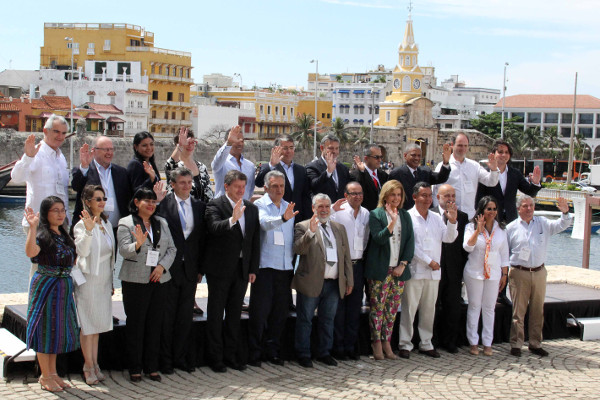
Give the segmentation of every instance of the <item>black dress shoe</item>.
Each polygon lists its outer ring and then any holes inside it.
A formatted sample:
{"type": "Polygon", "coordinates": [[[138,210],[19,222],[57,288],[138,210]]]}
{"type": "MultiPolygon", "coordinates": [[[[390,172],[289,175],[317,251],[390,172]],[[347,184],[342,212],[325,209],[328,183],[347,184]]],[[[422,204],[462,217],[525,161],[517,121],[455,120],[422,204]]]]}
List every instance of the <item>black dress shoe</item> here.
{"type": "Polygon", "coordinates": [[[135,383],[140,382],[141,382],[142,378],[141,374],[132,374],[130,373],[129,377],[130,381],[135,383]]]}
{"type": "Polygon", "coordinates": [[[211,370],[216,373],[223,373],[227,372],[227,370],[226,366],[222,363],[218,363],[210,365],[211,370]]]}
{"type": "Polygon", "coordinates": [[[200,308],[194,308],[193,311],[194,314],[202,316],[204,313],[204,311],[200,308]]]}
{"type": "Polygon", "coordinates": [[[174,374],[174,368],[171,367],[161,368],[161,373],[165,375],[170,375],[174,374]]]}
{"type": "Polygon", "coordinates": [[[511,348],[510,354],[514,356],[519,357],[521,356],[521,349],[519,348],[511,348]]]}
{"type": "Polygon", "coordinates": [[[187,364],[177,364],[176,366],[175,364],[175,368],[189,373],[193,373],[195,371],[195,367],[191,366],[187,364]]]}
{"type": "Polygon", "coordinates": [[[248,365],[255,367],[261,367],[262,363],[260,359],[251,359],[249,360],[248,361],[248,365]]]}
{"type": "Polygon", "coordinates": [[[398,352],[398,356],[401,358],[405,359],[409,359],[410,357],[410,351],[405,349],[400,349],[398,352]]]}
{"type": "Polygon", "coordinates": [[[454,354],[458,353],[458,349],[457,346],[453,345],[448,345],[444,347],[448,353],[454,354]]]}
{"type": "Polygon", "coordinates": [[[342,361],[346,361],[347,359],[345,352],[339,351],[332,351],[332,356],[337,360],[342,361]]]}
{"type": "Polygon", "coordinates": [[[337,366],[338,364],[336,360],[330,355],[325,356],[319,357],[318,356],[317,361],[318,361],[325,364],[329,366],[337,366]]]}
{"type": "Polygon", "coordinates": [[[242,371],[243,371],[247,369],[247,365],[232,361],[225,361],[225,365],[230,368],[235,370],[242,371]]]}
{"type": "Polygon", "coordinates": [[[349,351],[351,352],[347,352],[346,355],[348,359],[353,360],[355,361],[360,360],[360,355],[358,352],[354,351],[349,351]]]}
{"type": "Polygon", "coordinates": [[[541,348],[537,348],[529,347],[529,351],[533,353],[542,357],[545,357],[549,355],[549,354],[547,351],[540,347],[541,348]]]}
{"type": "Polygon", "coordinates": [[[152,373],[148,375],[150,379],[151,380],[156,382],[160,382],[162,381],[162,377],[157,373],[152,373]]]}
{"type": "Polygon", "coordinates": [[[298,358],[298,361],[299,365],[305,368],[313,368],[313,364],[311,359],[306,357],[300,357],[302,358],[298,358]]]}
{"type": "Polygon", "coordinates": [[[430,349],[432,350],[419,350],[419,353],[434,358],[440,358],[440,354],[434,349],[430,349]]]}
{"type": "Polygon", "coordinates": [[[269,358],[268,359],[267,361],[272,364],[282,366],[284,365],[284,360],[282,359],[277,356],[269,358]]]}
{"type": "Polygon", "coordinates": [[[505,305],[509,307],[512,307],[513,305],[511,301],[506,295],[505,293],[500,293],[497,299],[498,304],[499,303],[505,305]]]}

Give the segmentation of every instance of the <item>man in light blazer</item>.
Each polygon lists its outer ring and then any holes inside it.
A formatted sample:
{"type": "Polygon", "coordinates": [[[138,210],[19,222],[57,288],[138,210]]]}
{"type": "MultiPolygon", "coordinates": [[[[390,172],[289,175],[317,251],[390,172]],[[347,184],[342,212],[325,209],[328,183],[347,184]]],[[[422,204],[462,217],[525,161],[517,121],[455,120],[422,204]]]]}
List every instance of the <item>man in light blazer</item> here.
{"type": "Polygon", "coordinates": [[[295,346],[299,364],[306,368],[312,367],[310,341],[314,312],[318,307],[318,332],[319,342],[317,360],[329,366],[336,366],[337,362],[330,354],[333,344],[334,320],[339,299],[351,293],[353,286],[353,272],[350,251],[344,225],[329,220],[330,214],[331,200],[326,194],[316,194],[312,200],[314,214],[311,219],[296,224],[294,235],[294,252],[301,257],[291,286],[297,291],[297,312],[295,346]]]}
{"type": "Polygon", "coordinates": [[[190,195],[192,187],[193,176],[191,171],[183,166],[171,171],[170,179],[173,190],[161,203],[160,215],[165,218],[169,226],[174,243],[177,249],[175,259],[169,271],[173,279],[166,284],[166,300],[161,342],[161,371],[167,375],[173,374],[173,367],[192,373],[195,369],[193,355],[194,341],[189,341],[193,317],[193,310],[197,282],[201,282],[202,276],[200,270],[204,247],[204,241],[206,228],[204,217],[206,206],[203,202],[190,195]]]}
{"type": "Polygon", "coordinates": [[[340,142],[338,137],[332,134],[327,134],[321,141],[320,147],[322,154],[320,158],[306,165],[306,169],[311,187],[311,192],[313,196],[319,193],[325,194],[334,202],[344,197],[344,190],[348,182],[354,180],[350,175],[348,167],[338,161],[340,142]]]}
{"type": "Polygon", "coordinates": [[[242,306],[248,282],[253,283],[259,268],[260,254],[260,232],[258,207],[243,198],[245,190],[247,177],[240,171],[235,169],[227,172],[224,179],[225,194],[208,202],[205,215],[207,230],[204,261],[200,272],[205,274],[208,286],[207,327],[208,344],[207,349],[211,369],[215,372],[226,372],[228,367],[241,371],[247,368],[245,363],[238,360],[236,355],[239,335],[242,306]],[[225,312],[225,327],[223,336],[223,312],[225,312]]]}

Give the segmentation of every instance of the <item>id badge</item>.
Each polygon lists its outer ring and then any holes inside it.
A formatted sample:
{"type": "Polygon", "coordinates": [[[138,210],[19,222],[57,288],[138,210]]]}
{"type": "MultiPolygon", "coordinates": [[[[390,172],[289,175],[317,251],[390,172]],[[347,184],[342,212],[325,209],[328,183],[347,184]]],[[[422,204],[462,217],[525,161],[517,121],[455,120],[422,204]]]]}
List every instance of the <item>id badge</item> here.
{"type": "Polygon", "coordinates": [[[114,197],[108,197],[106,202],[105,204],[104,211],[109,212],[115,211],[114,210],[115,204],[114,199],[115,201],[114,197]]]}
{"type": "Polygon", "coordinates": [[[158,265],[159,255],[159,251],[153,250],[148,250],[146,262],[146,266],[155,267],[158,265]]]}
{"type": "Polygon", "coordinates": [[[62,196],[66,195],[64,184],[63,186],[62,183],[58,182],[56,184],[56,191],[58,195],[62,195],[62,196]]]}
{"type": "Polygon", "coordinates": [[[337,254],[336,249],[327,247],[329,248],[326,248],[327,256],[327,261],[330,262],[337,262],[337,254]]]}
{"type": "Polygon", "coordinates": [[[521,249],[519,253],[519,259],[524,261],[528,261],[530,256],[531,250],[529,247],[525,247],[521,249]]]}
{"type": "Polygon", "coordinates": [[[284,244],[284,236],[282,231],[274,231],[274,244],[276,245],[283,246],[284,244]]]}
{"type": "Polygon", "coordinates": [[[77,286],[81,286],[86,283],[86,280],[81,270],[77,268],[73,268],[71,271],[71,276],[77,286]]]}
{"type": "Polygon", "coordinates": [[[354,238],[354,242],[353,247],[354,251],[364,251],[364,240],[362,236],[355,236],[354,238]]]}

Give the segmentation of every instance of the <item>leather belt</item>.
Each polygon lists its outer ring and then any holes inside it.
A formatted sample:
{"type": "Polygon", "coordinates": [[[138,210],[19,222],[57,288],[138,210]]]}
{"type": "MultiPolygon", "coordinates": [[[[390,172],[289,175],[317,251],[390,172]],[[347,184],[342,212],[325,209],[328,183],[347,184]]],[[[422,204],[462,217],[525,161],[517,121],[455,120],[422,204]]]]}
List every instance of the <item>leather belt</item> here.
{"type": "Polygon", "coordinates": [[[511,268],[514,268],[525,271],[534,272],[540,271],[544,266],[544,264],[543,264],[538,267],[526,267],[519,265],[511,265],[511,268]]]}

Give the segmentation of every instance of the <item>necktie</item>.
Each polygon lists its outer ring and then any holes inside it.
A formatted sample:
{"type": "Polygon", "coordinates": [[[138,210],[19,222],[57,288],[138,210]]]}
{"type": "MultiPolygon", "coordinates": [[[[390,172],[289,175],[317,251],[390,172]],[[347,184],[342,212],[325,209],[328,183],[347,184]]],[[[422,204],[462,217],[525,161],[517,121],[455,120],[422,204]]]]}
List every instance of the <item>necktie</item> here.
{"type": "Polygon", "coordinates": [[[372,174],[373,176],[373,181],[376,189],[379,191],[379,185],[376,175],[375,171],[374,170],[372,174]]]}
{"type": "Polygon", "coordinates": [[[417,175],[416,177],[417,173],[417,172],[416,168],[413,172],[413,175],[416,181],[417,177],[417,175]]]}
{"type": "Polygon", "coordinates": [[[488,239],[486,232],[485,231],[484,229],[483,235],[486,242],[486,249],[484,259],[484,279],[490,279],[490,268],[488,264],[488,259],[491,247],[491,242],[495,231],[494,229],[488,239]]]}
{"type": "Polygon", "coordinates": [[[186,223],[185,218],[186,214],[185,209],[185,201],[183,200],[180,201],[181,212],[179,215],[182,228],[183,231],[187,230],[186,229],[186,223]]]}
{"type": "MultiPolygon", "coordinates": [[[[333,248],[333,246],[326,228],[327,227],[326,223],[322,223],[321,226],[322,230],[324,234],[323,237],[325,244],[326,248],[333,248]]],[[[334,264],[335,263],[331,261],[327,261],[327,263],[329,266],[333,266],[334,264]]]]}

